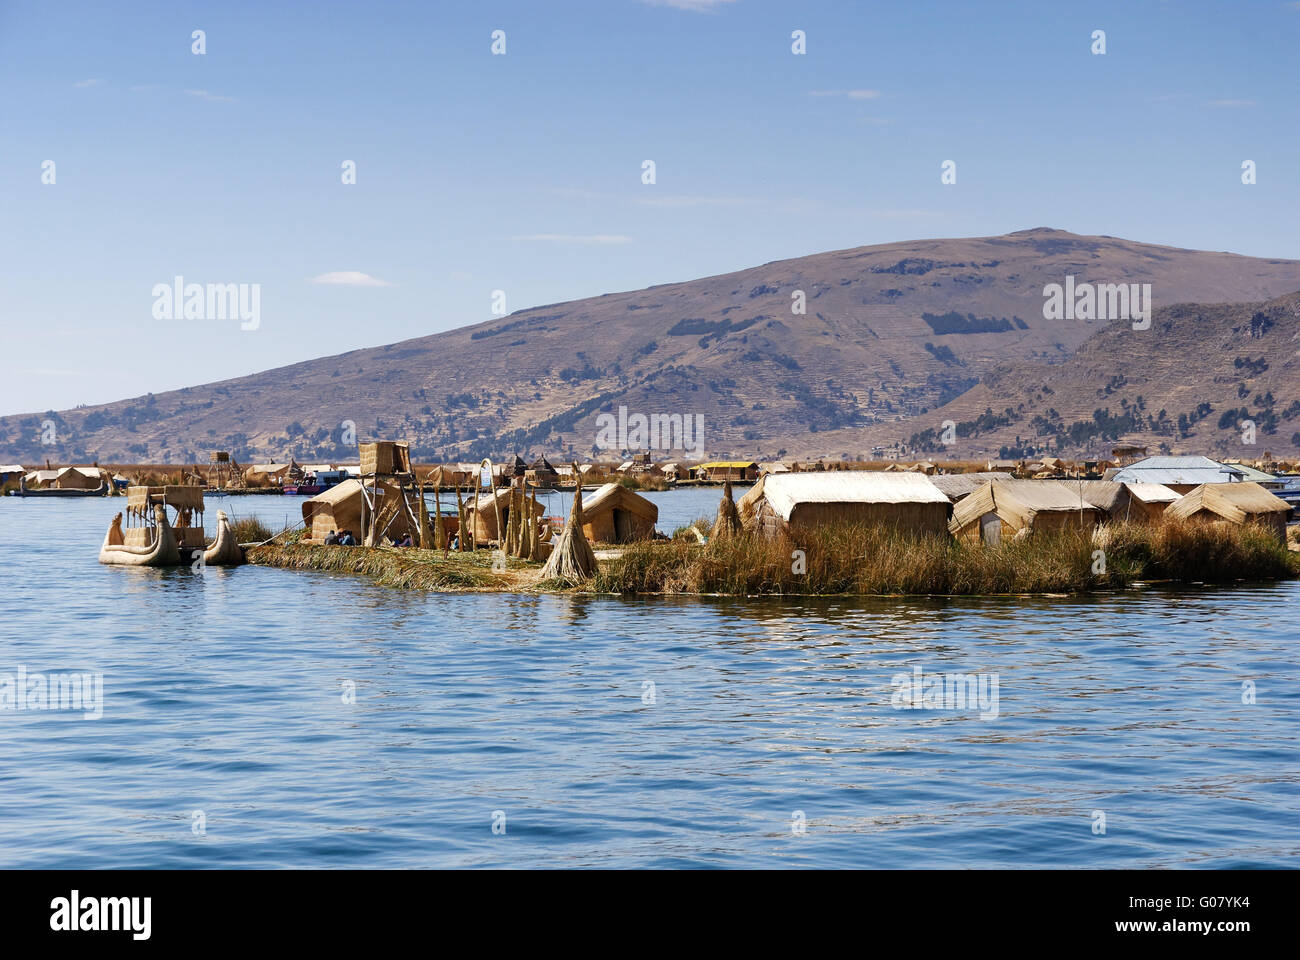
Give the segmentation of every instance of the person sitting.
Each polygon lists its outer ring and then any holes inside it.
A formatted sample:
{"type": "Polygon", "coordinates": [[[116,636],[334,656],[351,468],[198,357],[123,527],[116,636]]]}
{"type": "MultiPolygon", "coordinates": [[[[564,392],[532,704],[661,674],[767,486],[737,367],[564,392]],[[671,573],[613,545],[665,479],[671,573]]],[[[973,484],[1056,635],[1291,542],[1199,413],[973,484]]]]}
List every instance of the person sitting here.
{"type": "Polygon", "coordinates": [[[340,537],[335,531],[331,530],[328,536],[324,540],[324,545],[340,545],[340,537]]]}
{"type": "Polygon", "coordinates": [[[411,535],[409,532],[400,538],[396,545],[399,547],[408,548],[413,546],[413,540],[411,535]]]}
{"type": "Polygon", "coordinates": [[[339,545],[348,546],[356,546],[356,541],[350,530],[345,530],[339,540],[339,545]]]}
{"type": "Polygon", "coordinates": [[[455,551],[459,550],[459,534],[454,534],[449,545],[449,549],[455,551]]]}

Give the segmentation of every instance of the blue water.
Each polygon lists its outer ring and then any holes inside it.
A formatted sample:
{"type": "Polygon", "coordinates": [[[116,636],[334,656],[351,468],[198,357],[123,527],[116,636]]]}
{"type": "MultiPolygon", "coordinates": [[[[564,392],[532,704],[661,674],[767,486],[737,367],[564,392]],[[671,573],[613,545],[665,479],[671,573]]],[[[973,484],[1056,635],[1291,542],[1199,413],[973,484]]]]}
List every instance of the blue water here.
{"type": "MultiPolygon", "coordinates": [[[[0,501],[0,622],[5,626],[0,671],[102,671],[103,717],[90,721],[71,711],[0,710],[0,867],[828,866],[833,867],[1300,866],[1300,694],[1295,607],[1300,585],[1133,591],[1111,597],[959,600],[744,600],[422,594],[381,589],[355,578],[257,568],[158,571],[98,566],[97,547],[120,500],[0,501]],[[1000,712],[895,710],[890,679],[919,665],[925,671],[997,674],[1000,712]],[[1242,681],[1254,681],[1257,703],[1242,704],[1242,681]],[[344,682],[356,683],[356,703],[343,702],[344,682]],[[1105,813],[1105,834],[1094,833],[1094,811],[1105,813]],[[505,833],[493,833],[494,812],[503,812],[505,833]]],[[[717,504],[714,490],[656,495],[683,523],[717,504]]],[[[298,500],[242,497],[226,504],[277,521],[298,511],[298,500]]]]}

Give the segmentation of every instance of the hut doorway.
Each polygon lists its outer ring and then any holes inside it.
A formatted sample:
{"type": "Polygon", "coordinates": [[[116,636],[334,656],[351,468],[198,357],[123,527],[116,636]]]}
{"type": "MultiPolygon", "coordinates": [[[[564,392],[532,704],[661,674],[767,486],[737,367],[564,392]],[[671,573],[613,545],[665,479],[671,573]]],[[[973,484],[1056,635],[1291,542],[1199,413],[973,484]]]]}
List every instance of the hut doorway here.
{"type": "Polygon", "coordinates": [[[1000,543],[1002,522],[1000,517],[993,511],[980,516],[980,537],[982,542],[995,546],[1000,543]]]}
{"type": "Polygon", "coordinates": [[[615,508],[613,514],[615,537],[615,543],[627,543],[636,538],[631,515],[627,510],[615,508]]]}

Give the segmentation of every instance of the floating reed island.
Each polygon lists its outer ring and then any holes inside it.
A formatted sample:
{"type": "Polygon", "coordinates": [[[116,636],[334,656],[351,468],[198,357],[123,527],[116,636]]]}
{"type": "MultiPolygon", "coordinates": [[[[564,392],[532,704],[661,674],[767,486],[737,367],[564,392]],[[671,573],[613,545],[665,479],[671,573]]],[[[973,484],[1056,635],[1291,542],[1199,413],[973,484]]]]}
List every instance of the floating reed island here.
{"type": "Polygon", "coordinates": [[[268,544],[247,549],[249,563],[366,576],[384,585],[440,591],[583,592],[631,594],[760,595],[942,595],[1063,594],[1126,588],[1136,582],[1219,583],[1300,578],[1300,555],[1286,548],[1284,515],[1290,507],[1250,483],[1226,498],[1204,491],[1175,513],[1157,491],[1096,488],[1091,495],[1051,481],[990,481],[955,494],[957,505],[922,473],[830,473],[764,477],[737,504],[726,482],[715,519],[704,518],[666,538],[653,532],[658,508],[626,488],[611,485],[584,501],[580,489],[558,537],[521,486],[488,496],[470,509],[458,493],[456,518],[410,510],[419,547],[343,547],[312,542],[268,544]],[[448,540],[450,521],[466,535],[448,540]]]}

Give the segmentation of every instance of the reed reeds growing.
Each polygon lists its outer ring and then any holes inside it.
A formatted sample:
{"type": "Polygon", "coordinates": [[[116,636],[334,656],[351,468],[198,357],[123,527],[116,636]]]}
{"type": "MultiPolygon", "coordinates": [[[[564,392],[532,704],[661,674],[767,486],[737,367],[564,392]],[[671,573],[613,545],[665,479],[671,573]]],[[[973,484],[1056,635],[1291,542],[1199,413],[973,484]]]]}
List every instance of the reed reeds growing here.
{"type": "Polygon", "coordinates": [[[1104,529],[1101,535],[1079,532],[1041,533],[995,545],[966,543],[940,536],[914,536],[879,527],[849,524],[829,525],[769,539],[749,531],[696,546],[685,539],[633,544],[618,558],[607,562],[592,584],[597,591],[620,593],[938,595],[1073,593],[1125,586],[1135,581],[1222,582],[1300,577],[1300,556],[1286,551],[1268,533],[1250,528],[1173,523],[1152,525],[1120,525],[1104,529]]]}
{"type": "Polygon", "coordinates": [[[384,586],[428,590],[489,590],[510,587],[511,583],[495,575],[491,567],[491,557],[486,554],[446,555],[433,551],[382,547],[374,548],[309,545],[284,545],[273,544],[248,548],[247,560],[251,564],[299,570],[310,570],[363,575],[384,586]]]}

